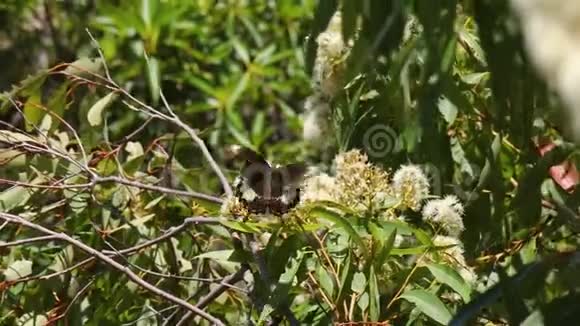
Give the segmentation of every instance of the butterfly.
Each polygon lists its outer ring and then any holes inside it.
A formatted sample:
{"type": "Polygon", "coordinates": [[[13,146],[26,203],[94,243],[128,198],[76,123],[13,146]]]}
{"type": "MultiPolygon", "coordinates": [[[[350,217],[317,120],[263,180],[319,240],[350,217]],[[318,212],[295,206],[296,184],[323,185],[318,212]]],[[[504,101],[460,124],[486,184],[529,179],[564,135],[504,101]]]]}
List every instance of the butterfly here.
{"type": "Polygon", "coordinates": [[[246,148],[242,155],[245,159],[245,163],[239,175],[235,180],[233,185],[235,195],[246,207],[250,213],[265,214],[283,215],[298,204],[300,200],[300,185],[306,172],[306,166],[302,163],[296,163],[285,165],[273,165],[258,154],[246,148]]]}

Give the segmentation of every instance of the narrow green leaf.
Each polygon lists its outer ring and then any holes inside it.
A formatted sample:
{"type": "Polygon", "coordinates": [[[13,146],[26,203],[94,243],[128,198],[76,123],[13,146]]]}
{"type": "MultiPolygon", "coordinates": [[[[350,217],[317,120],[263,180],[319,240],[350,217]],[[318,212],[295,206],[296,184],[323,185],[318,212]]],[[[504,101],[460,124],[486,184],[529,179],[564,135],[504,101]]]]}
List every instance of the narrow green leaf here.
{"type": "Polygon", "coordinates": [[[436,264],[430,264],[426,266],[437,280],[442,283],[447,285],[463,297],[464,302],[470,302],[470,294],[471,290],[469,286],[457,271],[446,265],[436,264]]]}
{"type": "Polygon", "coordinates": [[[249,72],[245,72],[239,80],[236,86],[230,94],[230,95],[227,100],[227,106],[226,108],[228,111],[233,109],[234,106],[242,94],[243,94],[247,87],[250,80],[250,76],[251,76],[249,72]]]}
{"type": "Polygon", "coordinates": [[[378,288],[377,279],[374,269],[374,265],[371,265],[369,275],[369,285],[370,307],[369,312],[371,321],[378,321],[380,316],[380,297],[378,288]]]}
{"type": "Polygon", "coordinates": [[[353,283],[353,270],[351,262],[351,253],[349,252],[346,257],[343,261],[342,266],[340,270],[340,283],[337,296],[337,300],[341,300],[344,294],[346,295],[348,288],[353,287],[348,285],[353,283]]]}
{"type": "Polygon", "coordinates": [[[87,114],[87,119],[90,125],[94,127],[102,124],[103,120],[103,113],[104,109],[108,107],[117,96],[117,93],[112,92],[97,101],[89,110],[87,114]]]}
{"type": "Polygon", "coordinates": [[[199,259],[205,258],[206,259],[212,259],[220,261],[228,261],[232,254],[233,254],[234,250],[230,249],[226,249],[228,250],[219,250],[203,253],[194,257],[194,258],[199,259]]]}
{"type": "Polygon", "coordinates": [[[430,248],[432,246],[425,245],[421,245],[421,246],[406,248],[395,248],[391,249],[390,254],[393,255],[397,256],[414,255],[420,254],[424,252],[430,248]]]}
{"type": "Polygon", "coordinates": [[[235,39],[231,42],[237,55],[243,63],[247,65],[251,62],[249,53],[247,49],[239,40],[235,39]]]}
{"type": "Polygon", "coordinates": [[[332,298],[334,295],[334,288],[335,290],[334,282],[332,277],[325,267],[321,265],[318,265],[316,269],[316,273],[318,281],[321,287],[324,291],[328,297],[332,298]]]}
{"type": "Polygon", "coordinates": [[[311,214],[315,217],[321,218],[331,222],[340,227],[344,229],[353,239],[360,247],[364,246],[362,239],[347,219],[335,212],[319,206],[312,209],[311,214]]]}
{"type": "Polygon", "coordinates": [[[150,57],[147,61],[147,74],[149,86],[150,94],[154,104],[157,104],[159,100],[161,87],[160,72],[160,68],[159,61],[154,57],[150,57]]]}
{"type": "Polygon", "coordinates": [[[42,108],[41,98],[40,93],[40,88],[36,92],[27,99],[24,105],[23,113],[26,120],[26,131],[33,131],[35,126],[37,126],[42,119],[46,112],[42,108]]]}
{"type": "Polygon", "coordinates": [[[431,293],[424,290],[410,290],[403,293],[400,297],[416,305],[417,308],[426,315],[441,324],[446,325],[451,319],[451,314],[445,305],[441,301],[438,297],[431,293]]]}
{"type": "Polygon", "coordinates": [[[261,233],[262,231],[259,226],[263,226],[261,224],[257,223],[239,221],[229,220],[224,220],[220,223],[227,227],[234,230],[240,231],[246,233],[255,233],[253,234],[261,233]]]}

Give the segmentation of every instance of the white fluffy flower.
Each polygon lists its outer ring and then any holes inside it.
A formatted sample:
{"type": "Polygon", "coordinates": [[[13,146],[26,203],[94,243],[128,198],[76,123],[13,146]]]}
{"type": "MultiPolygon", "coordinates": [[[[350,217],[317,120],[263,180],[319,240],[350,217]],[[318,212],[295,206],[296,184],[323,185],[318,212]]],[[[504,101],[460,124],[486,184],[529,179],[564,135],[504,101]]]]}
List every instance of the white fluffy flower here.
{"type": "Polygon", "coordinates": [[[393,176],[392,187],[397,197],[401,199],[404,204],[411,209],[416,211],[420,209],[421,203],[429,194],[429,183],[428,179],[421,169],[421,168],[415,165],[405,165],[398,169],[393,176]]]}
{"type": "Polygon", "coordinates": [[[424,220],[439,226],[449,235],[457,238],[464,229],[464,225],[462,220],[462,216],[464,211],[463,207],[458,198],[452,195],[448,195],[442,199],[430,200],[424,207],[422,213],[424,220]]]}
{"type": "Polygon", "coordinates": [[[303,194],[301,194],[301,202],[316,201],[332,201],[336,200],[335,190],[336,188],[336,182],[334,178],[326,174],[320,174],[322,175],[313,176],[305,180],[303,188],[303,194]]]}
{"type": "Polygon", "coordinates": [[[313,95],[308,98],[305,103],[305,114],[303,128],[303,138],[310,146],[319,149],[323,149],[331,143],[327,139],[329,136],[331,131],[330,118],[330,105],[319,96],[313,95]]]}
{"type": "Polygon", "coordinates": [[[344,55],[348,50],[348,46],[346,45],[342,35],[342,20],[340,12],[338,10],[330,20],[326,30],[319,34],[316,40],[318,45],[316,57],[313,70],[313,80],[315,89],[331,99],[338,93],[342,87],[342,78],[344,67],[342,60],[344,55]]]}
{"type": "Polygon", "coordinates": [[[520,15],[527,52],[535,65],[551,86],[558,92],[567,108],[572,119],[572,127],[580,138],[580,94],[577,90],[580,80],[580,2],[576,1],[554,0],[512,0],[513,8],[520,15]]]}

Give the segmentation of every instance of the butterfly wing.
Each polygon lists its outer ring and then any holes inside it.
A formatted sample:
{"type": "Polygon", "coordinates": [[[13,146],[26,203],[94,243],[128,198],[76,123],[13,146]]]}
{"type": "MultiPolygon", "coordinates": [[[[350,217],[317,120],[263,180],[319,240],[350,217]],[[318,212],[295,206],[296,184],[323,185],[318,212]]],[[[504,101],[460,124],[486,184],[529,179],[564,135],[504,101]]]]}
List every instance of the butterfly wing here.
{"type": "Polygon", "coordinates": [[[241,173],[250,188],[255,191],[257,195],[264,197],[270,193],[270,183],[269,181],[271,170],[270,164],[260,155],[248,149],[246,149],[243,155],[246,161],[241,173]]]}
{"type": "Polygon", "coordinates": [[[303,179],[304,175],[306,171],[306,166],[301,163],[288,164],[290,165],[280,166],[272,169],[271,178],[271,185],[272,197],[279,197],[283,195],[287,195],[296,191],[303,179]]]}

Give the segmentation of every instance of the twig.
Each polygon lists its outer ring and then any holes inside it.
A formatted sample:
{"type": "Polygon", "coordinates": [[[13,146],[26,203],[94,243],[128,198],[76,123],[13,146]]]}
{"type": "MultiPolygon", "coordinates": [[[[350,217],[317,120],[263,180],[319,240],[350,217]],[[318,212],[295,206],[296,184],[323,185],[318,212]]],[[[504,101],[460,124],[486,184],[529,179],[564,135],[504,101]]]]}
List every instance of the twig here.
{"type": "MultiPolygon", "coordinates": [[[[117,253],[130,255],[141,250],[154,245],[185,230],[188,225],[193,224],[215,224],[219,223],[219,219],[215,218],[199,217],[189,217],[191,218],[186,218],[182,224],[178,226],[170,228],[167,232],[157,238],[155,238],[135,246],[117,251],[119,252],[117,253]]],[[[12,281],[11,285],[34,280],[44,280],[53,278],[65,274],[96,260],[96,257],[89,257],[76,264],[68,267],[60,271],[44,275],[38,275],[22,278],[12,281]]],[[[103,253],[112,257],[116,257],[117,252],[106,250],[102,250],[103,253]]],[[[8,224],[10,222],[6,221],[3,226],[8,224]]]]}
{"type": "Polygon", "coordinates": [[[75,301],[86,292],[93,283],[94,283],[95,279],[93,278],[79,291],[78,291],[72,299],[63,313],[61,318],[65,317],[68,313],[69,311],[72,307],[75,301]]]}
{"type": "Polygon", "coordinates": [[[14,246],[23,245],[38,242],[56,240],[60,240],[60,238],[56,236],[50,235],[46,235],[48,236],[41,236],[33,238],[23,239],[10,242],[3,242],[5,243],[0,242],[0,249],[3,248],[14,246]]]}
{"type": "MultiPolygon", "coordinates": [[[[235,273],[228,276],[224,278],[220,285],[212,290],[197,303],[196,306],[201,309],[203,308],[224,292],[230,288],[229,284],[233,284],[243,279],[243,275],[248,269],[248,265],[242,265],[242,267],[235,273]]],[[[186,325],[186,322],[193,316],[191,311],[185,314],[175,326],[179,326],[186,325]]]]}
{"type": "Polygon", "coordinates": [[[166,109],[169,111],[173,118],[170,120],[186,131],[192,139],[200,148],[205,158],[208,162],[218,177],[227,196],[232,196],[233,194],[231,187],[228,180],[225,176],[209,151],[203,140],[198,136],[196,131],[183,122],[172,110],[167,101],[162,91],[160,93],[160,97],[166,109]]]}
{"type": "MultiPolygon", "coordinates": [[[[203,217],[188,217],[179,225],[171,228],[166,232],[162,235],[156,238],[150,240],[138,245],[128,248],[117,251],[122,254],[130,254],[134,252],[138,251],[156,244],[160,242],[173,236],[174,235],[183,231],[191,224],[219,224],[221,220],[219,218],[203,217]]],[[[102,252],[108,255],[116,255],[116,251],[104,250],[102,252]]]]}
{"type": "Polygon", "coordinates": [[[419,266],[418,262],[422,260],[425,256],[427,254],[428,250],[427,250],[422,253],[422,254],[417,261],[409,273],[401,286],[397,292],[389,302],[387,305],[386,309],[388,310],[392,305],[395,301],[399,299],[401,294],[409,282],[412,276],[415,272],[419,266]]]}
{"type": "Polygon", "coordinates": [[[215,203],[220,204],[224,201],[222,199],[209,195],[197,192],[183,191],[165,187],[147,184],[142,183],[119,177],[113,176],[105,177],[95,176],[92,183],[105,183],[110,182],[122,184],[138,188],[150,190],[168,194],[180,196],[184,196],[206,200],[215,203]]]}
{"type": "Polygon", "coordinates": [[[194,306],[188,302],[149,283],[142,279],[129,269],[128,267],[124,266],[105,254],[87,245],[80,241],[75,239],[64,233],[58,233],[42,226],[29,221],[16,215],[5,213],[0,213],[0,218],[1,218],[11,223],[18,224],[36,230],[45,234],[55,236],[88,253],[112,267],[123,273],[131,280],[143,288],[165,299],[181,306],[211,322],[217,325],[225,325],[223,322],[204,311],[194,306]]]}
{"type": "Polygon", "coordinates": [[[89,36],[92,42],[100,56],[107,79],[111,80],[111,78],[107,64],[103,53],[99,43],[98,42],[93,36],[90,32],[88,28],[85,29],[85,30],[89,36]]]}

